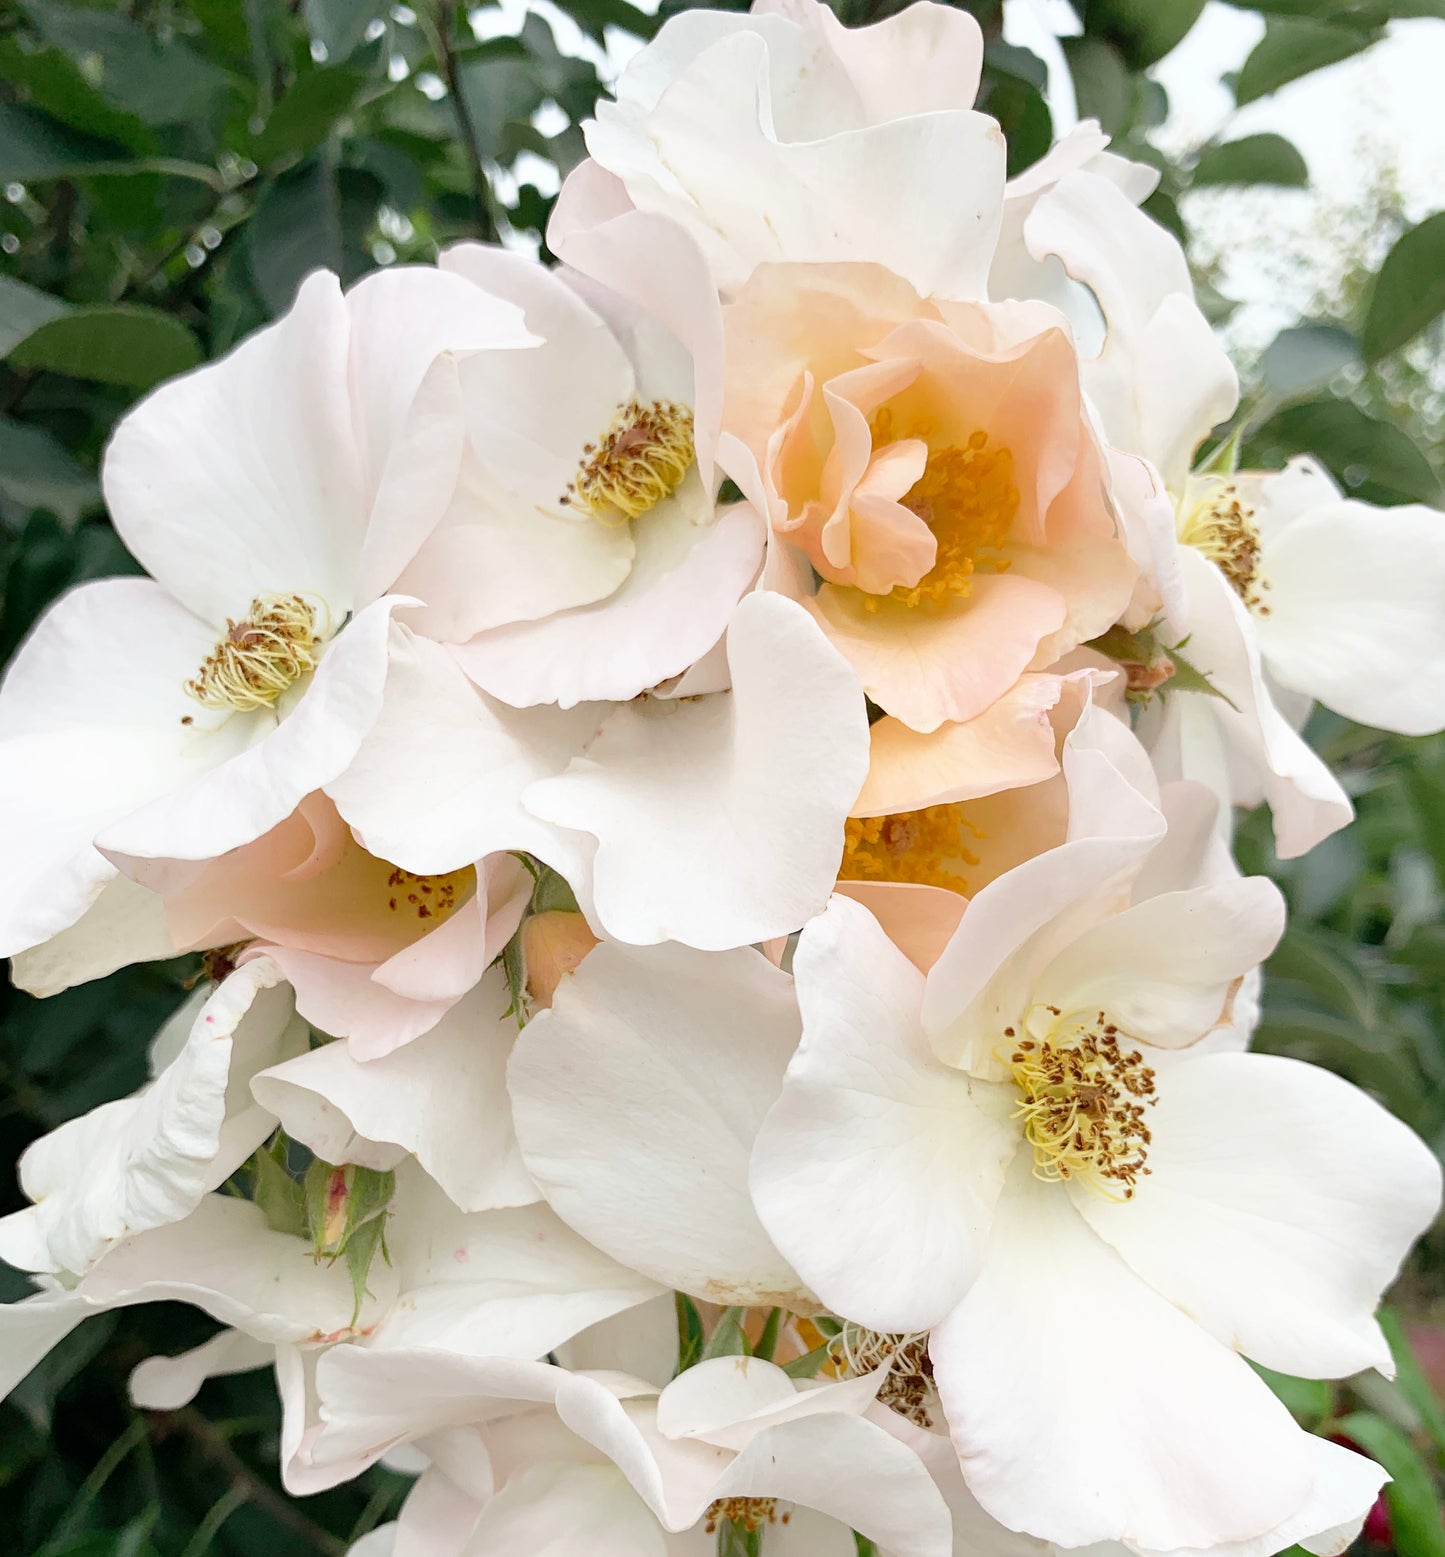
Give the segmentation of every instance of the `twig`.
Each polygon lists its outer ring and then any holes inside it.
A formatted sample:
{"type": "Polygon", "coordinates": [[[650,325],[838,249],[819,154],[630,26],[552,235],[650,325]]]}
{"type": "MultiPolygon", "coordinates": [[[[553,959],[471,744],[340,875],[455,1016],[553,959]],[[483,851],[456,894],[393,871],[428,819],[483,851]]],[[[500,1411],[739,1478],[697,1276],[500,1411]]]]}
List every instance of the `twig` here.
{"type": "Polygon", "coordinates": [[[433,26],[422,7],[416,12],[429,36],[450,95],[470,169],[473,187],[473,201],[479,234],[485,242],[496,242],[498,231],[492,207],[492,193],[474,123],[461,83],[456,49],[458,20],[466,13],[466,0],[441,0],[441,19],[433,26]]]}

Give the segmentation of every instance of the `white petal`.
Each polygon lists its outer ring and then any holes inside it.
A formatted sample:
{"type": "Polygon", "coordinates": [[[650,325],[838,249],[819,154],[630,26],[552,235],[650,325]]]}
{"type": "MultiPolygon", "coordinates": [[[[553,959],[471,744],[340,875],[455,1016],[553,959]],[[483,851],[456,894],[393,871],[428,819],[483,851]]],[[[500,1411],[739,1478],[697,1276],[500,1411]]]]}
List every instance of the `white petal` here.
{"type": "Polygon", "coordinates": [[[665,1557],[664,1533],[652,1514],[617,1469],[608,1464],[538,1464],[512,1476],[485,1506],[470,1541],[462,1549],[462,1557],[568,1557],[569,1553],[585,1551],[589,1557],[665,1557]]]}
{"type": "Polygon", "coordinates": [[[539,1197],[523,1166],[513,1131],[505,1078],[506,1061],[518,1031],[516,1017],[505,1014],[509,999],[505,976],[498,968],[424,1035],[387,1056],[359,1064],[342,1042],[329,1043],[258,1074],[252,1081],[253,1096],[279,1119],[287,1133],[330,1162],[358,1161],[351,1138],[391,1144],[411,1153],[463,1211],[474,1211],[529,1203],[539,1197]]]}
{"type": "Polygon", "coordinates": [[[757,1357],[720,1357],[695,1363],[664,1388],[656,1404],[656,1427],[668,1439],[692,1439],[740,1452],[760,1431],[821,1413],[839,1412],[861,1417],[874,1402],[888,1370],[882,1366],[869,1375],[800,1387],[782,1368],[757,1357]]]}
{"type": "Polygon", "coordinates": [[[1164,1048],[1185,1048],[1224,1022],[1238,981],[1271,954],[1284,929],[1285,905],[1278,888],[1261,876],[1152,897],[1082,932],[1043,971],[1033,991],[1037,1002],[1061,1008],[1065,1022],[1074,1017],[1091,1024],[1100,1012],[1119,1025],[1125,1038],[1164,1048]]]}
{"type": "Polygon", "coordinates": [[[0,1305],[0,1399],[6,1397],[67,1334],[98,1309],[78,1293],[55,1288],[40,1291],[24,1299],[0,1305]]]}
{"type": "Polygon", "coordinates": [[[1299,1506],[1312,1485],[1303,1432],[1246,1363],[1138,1279],[1077,1215],[1064,1188],[1034,1181],[1021,1161],[999,1206],[984,1271],[958,1309],[929,1339],[935,1379],[968,1485],[988,1513],[1005,1525],[1068,1547],[1115,1539],[1159,1550],[1247,1539],[1272,1528],[1299,1506]]]}
{"type": "Polygon", "coordinates": [[[564,774],[532,785],[525,801],[542,819],[598,838],[593,885],[601,925],[618,938],[639,945],[674,939],[699,948],[722,949],[789,933],[824,907],[841,857],[844,820],[866,774],[869,735],[858,681],[801,607],[779,596],[754,593],[738,605],[727,635],[732,691],[684,704],[627,705],[614,712],[584,758],[564,774]]]}
{"type": "Polygon", "coordinates": [[[147,1088],[132,1097],[106,1103],[39,1139],[21,1156],[21,1185],[34,1204],[0,1221],[0,1255],[24,1268],[82,1274],[114,1243],[189,1215],[206,1193],[224,1181],[273,1130],[274,1120],[250,1102],[250,1076],[305,1042],[293,1019],[292,999],[275,965],[261,958],[232,974],[204,1006],[180,1055],[147,1088]]]}
{"type": "Polygon", "coordinates": [[[644,950],[603,943],[560,983],[551,1009],[534,1016],[515,1046],[508,1074],[518,1136],[526,1165],[560,1215],[601,1249],[668,1285],[717,1302],[813,1306],[797,1277],[767,1239],[747,1193],[747,1162],[759,1124],[777,1092],[799,1028],[789,980],[750,948],[711,956],[672,944],[644,950]]]}
{"type": "Polygon", "coordinates": [[[261,836],[289,816],[306,795],[330,783],[346,770],[381,711],[391,613],[404,600],[388,596],[360,610],[328,646],[314,675],[293,708],[262,738],[181,788],[111,824],[100,833],[97,844],[112,855],[151,859],[207,860],[261,836]]]}
{"type": "Polygon", "coordinates": [[[251,336],[226,357],[163,384],[121,420],[107,449],[101,472],[106,501],[117,529],[134,555],[179,600],[219,629],[229,618],[244,619],[253,597],[301,591],[324,599],[336,623],[350,610],[367,513],[360,480],[362,464],[351,418],[347,379],[350,332],[346,307],[334,275],[318,271],[305,280],[288,315],[251,336]]]}
{"type": "Polygon", "coordinates": [[[484,349],[503,351],[537,344],[524,327],[521,310],[444,271],[428,266],[400,266],[367,275],[345,298],[352,334],[349,376],[370,505],[370,519],[359,564],[357,598],[365,603],[388,591],[445,510],[455,487],[467,434],[456,356],[484,349]]]}
{"type": "Polygon", "coordinates": [[[1445,522],[1439,511],[1419,505],[1379,509],[1361,503],[1340,501],[1302,516],[1267,544],[1264,557],[1267,614],[1256,617],[1261,651],[1271,674],[1289,687],[1358,722],[1409,735],[1425,735],[1445,726],[1445,522]]]}
{"type": "MultiPolygon", "coordinates": [[[[271,1230],[258,1206],[228,1195],[212,1194],[186,1220],[143,1233],[115,1246],[91,1271],[79,1289],[90,1302],[113,1305],[172,1300],[194,1304],[221,1321],[271,1343],[313,1343],[350,1334],[355,1305],[350,1278],[344,1266],[317,1261],[309,1241],[271,1230]]],[[[368,1279],[375,1297],[364,1301],[358,1323],[366,1330],[396,1294],[396,1280],[392,1272],[377,1260],[368,1279]]]]}
{"type": "Polygon", "coordinates": [[[80,919],[43,944],[18,953],[12,960],[12,979],[16,986],[35,996],[46,997],[136,963],[168,959],[177,953],[168,931],[161,896],[124,877],[116,877],[105,885],[80,919]]]}
{"type": "Polygon", "coordinates": [[[104,826],[195,778],[233,753],[248,736],[251,724],[243,715],[215,734],[181,722],[202,712],[183,690],[215,643],[213,631],[149,580],[126,578],[86,584],[64,595],[50,608],[13,659],[0,690],[0,845],[7,863],[5,892],[0,904],[0,949],[8,954],[36,944],[75,924],[116,870],[92,845],[104,826]]]}
{"type": "Polygon", "coordinates": [[[713,521],[696,510],[707,502],[698,488],[691,506],[671,500],[643,518],[636,527],[637,553],[626,581],[605,600],[539,621],[495,629],[453,649],[454,656],[475,683],[514,708],[554,702],[567,709],[582,701],[626,701],[687,669],[719,640],[741,595],[755,577],[762,562],[765,538],[761,521],[748,505],[736,505],[713,521]]]}
{"type": "Polygon", "coordinates": [[[400,1171],[387,1238],[402,1297],[371,1334],[370,1344],[380,1347],[437,1346],[458,1352],[494,1356],[539,1357],[594,1323],[657,1295],[657,1286],[584,1242],[544,1204],[465,1215],[417,1170],[400,1171]]]}
{"type": "Polygon", "coordinates": [[[585,708],[564,715],[552,710],[519,713],[501,707],[473,687],[445,649],[398,627],[394,632],[383,710],[352,766],[326,789],[369,852],[420,874],[455,870],[493,853],[514,849],[536,853],[568,874],[569,855],[560,834],[521,808],[520,793],[535,777],[560,771],[596,728],[595,712],[585,708]]]}
{"type": "Polygon", "coordinates": [[[174,1356],[157,1355],[147,1358],[132,1371],[129,1381],[131,1402],[144,1409],[174,1411],[190,1403],[206,1380],[250,1371],[273,1364],[276,1350],[274,1344],[257,1340],[239,1330],[226,1328],[201,1345],[174,1356]]]}
{"type": "Polygon", "coordinates": [[[1372,1367],[1391,1372],[1390,1354],[1372,1314],[1410,1247],[1430,1223],[1440,1206],[1440,1167],[1420,1139],[1366,1095],[1327,1071],[1291,1059],[1257,1054],[1221,1053],[1190,1057],[1160,1072],[1158,1105],[1150,1112],[1149,1176],[1141,1180],[1133,1201],[1117,1204],[1080,1194],[1078,1212],[1143,1278],[1224,1342],[1272,1368],[1303,1377],[1338,1377],[1372,1367]]]}
{"type": "MultiPolygon", "coordinates": [[[[1207,1548],[1208,1557],[1267,1557],[1296,1544],[1323,1557],[1339,1557],[1356,1538],[1384,1482],[1388,1479],[1383,1469],[1367,1458],[1326,1439],[1310,1435],[1304,1443],[1315,1474],[1312,1490],[1299,1508],[1275,1528],[1249,1541],[1228,1543],[1207,1548]]],[[[1143,1557],[1205,1557],[1205,1552],[1181,1550],[1166,1554],[1135,1549],[1143,1557]]]]}
{"type": "Polygon", "coordinates": [[[777,1245],[831,1310],[880,1331],[906,1332],[928,1328],[956,1305],[978,1270],[992,1207],[1018,1140],[1007,1089],[976,1082],[933,1057],[918,1019],[925,981],[861,905],[839,897],[804,930],[794,961],[804,1036],[754,1148],[750,1179],[757,1212],[777,1245]]]}
{"type": "Polygon", "coordinates": [[[1188,588],[1191,633],[1187,649],[1189,659],[1229,701],[1203,693],[1183,692],[1165,696],[1160,714],[1141,727],[1163,781],[1181,778],[1202,781],[1233,803],[1254,806],[1267,799],[1273,812],[1276,849],[1282,858],[1297,857],[1349,822],[1354,812],[1337,780],[1273,705],[1264,681],[1252,620],[1220,572],[1193,548],[1181,546],[1178,560],[1188,588]]]}

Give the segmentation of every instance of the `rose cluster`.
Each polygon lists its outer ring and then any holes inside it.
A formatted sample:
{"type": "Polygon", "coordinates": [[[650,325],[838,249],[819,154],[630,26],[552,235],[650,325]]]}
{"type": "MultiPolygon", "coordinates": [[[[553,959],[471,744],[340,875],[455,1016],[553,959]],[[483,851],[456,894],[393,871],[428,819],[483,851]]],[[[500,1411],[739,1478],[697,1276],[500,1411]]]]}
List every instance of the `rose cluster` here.
{"type": "Polygon", "coordinates": [[[419,1476],[399,1518],[355,1549],[406,1557],[1025,1554],[1083,1547],[1226,1557],[1343,1550],[1379,1491],[1379,1466],[1301,1429],[1250,1364],[1315,1379],[1391,1365],[1373,1309],[1440,1201],[1440,1171],[1426,1147],[1363,1092],[1305,1063],[1249,1052],[1259,972],[1284,927],[1280,892],[1231,860],[1233,807],[1269,804],[1280,856],[1300,855],[1351,819],[1345,791],[1299,733],[1312,704],[1404,734],[1445,726],[1445,520],[1346,500],[1312,461],[1257,474],[1209,435],[1236,410],[1238,380],[1197,305],[1181,247],[1139,209],[1155,181],[1086,122],[1012,181],[998,124],[973,108],[984,48],[971,16],[927,2],[855,31],[814,0],[760,0],[752,15],[691,11],[669,20],[598,108],[547,233],[560,267],[474,243],[342,286],[313,273],[284,318],[138,405],[112,437],[102,475],[113,523],[146,574],[79,585],[42,618],[0,688],[0,944],[23,987],[44,995],[142,960],[201,954],[195,991],[153,1041],[150,1084],[53,1130],[20,1162],[29,1207],[0,1222],[0,1254],[39,1289],[0,1312],[0,1373],[7,1388],[88,1314],[157,1299],[194,1303],[222,1326],[199,1350],[144,1361],[131,1380],[140,1405],[177,1407],[210,1376],[273,1366],[284,1412],[282,1477],[298,1495],[336,1485],[383,1457],[419,1476]]]}

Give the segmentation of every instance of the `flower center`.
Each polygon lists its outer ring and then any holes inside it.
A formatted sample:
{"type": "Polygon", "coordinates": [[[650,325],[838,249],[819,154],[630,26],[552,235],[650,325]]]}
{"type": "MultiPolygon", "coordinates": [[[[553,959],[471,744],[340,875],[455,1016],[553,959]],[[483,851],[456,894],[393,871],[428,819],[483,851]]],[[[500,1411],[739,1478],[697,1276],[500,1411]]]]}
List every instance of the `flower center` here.
{"type": "Polygon", "coordinates": [[[1069,1033],[1064,1041],[1023,1039],[1008,1053],[1008,1067],[1022,1097],[1012,1117],[1023,1120],[1024,1136],[1033,1148],[1035,1177],[1051,1182],[1079,1180],[1109,1200],[1132,1199],[1138,1178],[1150,1172],[1145,1164],[1151,1137],[1144,1113],[1155,1103],[1155,1076],[1138,1051],[1124,1051],[1119,1044],[1117,1027],[1099,1013],[1098,1025],[1069,1033]]]}
{"type": "Polygon", "coordinates": [[[389,912],[404,917],[414,917],[419,920],[445,919],[472,897],[475,886],[475,868],[467,867],[442,875],[418,875],[394,866],[387,876],[389,912]]]}
{"type": "Polygon", "coordinates": [[[1263,577],[1261,537],[1252,509],[1242,501],[1233,483],[1209,477],[1196,500],[1181,507],[1178,524],[1178,539],[1201,553],[1218,567],[1245,606],[1267,616],[1270,607],[1262,599],[1269,586],[1263,577]]]}
{"type": "Polygon", "coordinates": [[[246,620],[228,620],[226,633],[203,662],[195,678],[185,684],[185,691],[203,707],[220,710],[251,711],[273,706],[285,691],[317,667],[326,632],[324,607],[319,611],[300,594],[260,596],[252,601],[246,620]]]}
{"type": "Polygon", "coordinates": [[[560,500],[611,527],[620,526],[648,512],[676,491],[695,460],[692,412],[670,401],[654,401],[646,406],[635,400],[619,408],[599,443],[585,445],[577,473],[560,500]]]}
{"type": "Polygon", "coordinates": [[[985,836],[968,821],[960,803],[946,803],[911,812],[846,820],[843,860],[838,874],[841,880],[927,884],[966,894],[968,885],[960,867],[978,865],[978,858],[969,851],[964,838],[978,839],[985,836]]]}
{"type": "Polygon", "coordinates": [[[730,1522],[748,1532],[756,1532],[763,1524],[789,1523],[790,1512],[777,1513],[778,1499],[773,1497],[729,1497],[715,1500],[705,1511],[705,1532],[712,1535],[723,1522],[730,1522]]]}
{"type": "MultiPolygon", "coordinates": [[[[1007,447],[990,448],[987,432],[975,430],[962,445],[931,449],[922,476],[904,496],[901,503],[929,526],[938,544],[935,564],[916,585],[895,587],[888,596],[865,596],[865,607],[876,611],[885,597],[913,609],[921,605],[938,607],[971,594],[973,576],[981,568],[995,572],[1005,571],[1010,562],[996,553],[1007,541],[1021,498],[1012,478],[1012,453],[1007,447]]],[[[885,406],[872,420],[875,447],[895,439],[892,412],[885,406]]]]}
{"type": "Polygon", "coordinates": [[[884,1364],[889,1364],[889,1371],[877,1395],[879,1402],[923,1428],[932,1429],[933,1421],[929,1404],[933,1375],[927,1347],[928,1332],[897,1334],[874,1331],[847,1321],[830,1348],[839,1377],[858,1377],[871,1373],[884,1364]]]}

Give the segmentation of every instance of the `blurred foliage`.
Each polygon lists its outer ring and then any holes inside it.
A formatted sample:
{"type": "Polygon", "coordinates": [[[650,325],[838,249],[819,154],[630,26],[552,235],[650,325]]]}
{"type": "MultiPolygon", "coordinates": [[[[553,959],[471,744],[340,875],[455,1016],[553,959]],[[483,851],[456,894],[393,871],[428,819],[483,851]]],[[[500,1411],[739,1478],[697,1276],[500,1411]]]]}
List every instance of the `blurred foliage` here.
{"type": "MultiPolygon", "coordinates": [[[[539,245],[558,180],[583,154],[580,126],[607,80],[607,43],[649,37],[658,22],[625,0],[555,0],[510,33],[496,8],[373,0],[3,0],[0,20],[0,657],[8,658],[46,603],[76,582],[134,568],[105,520],[96,472],[114,421],[154,382],[226,349],[287,306],[302,275],[323,264],[350,281],[375,264],[431,259],[441,245],[470,236],[539,245]]],[[[125,1376],[141,1357],[197,1344],[214,1327],[195,1311],[164,1304],[96,1318],[70,1337],[0,1409],[0,1525],[6,1557],[201,1557],[201,1553],[332,1553],[396,1511],[407,1481],[379,1467],[338,1491],[295,1503],[278,1492],[276,1390],[265,1373],[210,1381],[191,1407],[139,1413],[127,1403],[125,1376]]],[[[1310,734],[1357,798],[1360,822],[1298,862],[1274,860],[1263,815],[1244,826],[1241,859],[1280,881],[1292,903],[1291,929],[1271,965],[1260,1045],[1328,1065],[1366,1088],[1445,1150],[1445,737],[1405,742],[1319,715],[1310,734]]],[[[1397,204],[1368,218],[1372,239],[1319,304],[1278,336],[1249,372],[1247,458],[1272,465],[1303,449],[1317,454],[1351,491],[1378,503],[1441,500],[1440,384],[1445,214],[1411,227],[1397,204]]],[[[1445,1448],[1445,1308],[1438,1293],[1445,1243],[1437,1231],[1407,1271],[1388,1322],[1401,1365],[1397,1382],[1270,1380],[1304,1423],[1375,1453],[1396,1478],[1364,1539],[1407,1557],[1445,1557],[1438,1492],[1445,1448]]],[[[1229,136],[1167,156],[1158,143],[1169,103],[1148,70],[1195,26],[1204,0],[1072,0],[1083,31],[1063,46],[1082,114],[1097,116],[1124,153],[1160,169],[1148,210],[1185,240],[1191,191],[1305,185],[1305,159],[1278,134],[1229,136]]],[[[183,992],[186,966],[135,969],[43,1002],[0,988],[0,1158],[6,1210],[21,1201],[10,1166],[30,1138],[144,1079],[146,1043],[183,992]]],[[[1232,83],[1240,104],[1369,47],[1395,17],[1445,17],[1445,0],[1228,0],[1265,16],[1266,31],[1232,83]]],[[[981,105],[1005,125],[1013,173],[1042,156],[1054,136],[1042,60],[1002,39],[1001,0],[968,0],[989,39],[981,105]]],[[[836,0],[845,21],[862,24],[900,8],[891,0],[836,0]]],[[[1206,265],[1200,293],[1216,320],[1232,309],[1206,265]]],[[[0,1266],[0,1298],[21,1296],[25,1281],[0,1266]]]]}

